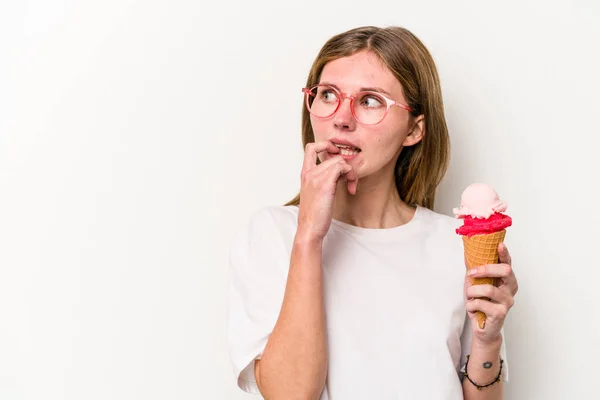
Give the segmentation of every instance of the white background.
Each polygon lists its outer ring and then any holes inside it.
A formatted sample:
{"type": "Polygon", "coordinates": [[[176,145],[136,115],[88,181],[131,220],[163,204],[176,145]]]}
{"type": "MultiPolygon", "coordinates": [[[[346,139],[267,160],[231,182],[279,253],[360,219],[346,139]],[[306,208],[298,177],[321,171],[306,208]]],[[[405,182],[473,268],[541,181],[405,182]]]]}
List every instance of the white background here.
{"type": "Polygon", "coordinates": [[[515,223],[506,236],[521,287],[505,328],[511,372],[506,399],[584,399],[597,392],[600,330],[598,178],[599,169],[599,79],[600,7],[598,1],[390,1],[372,2],[332,1],[223,1],[210,4],[199,1],[1,1],[0,27],[0,400],[248,399],[235,385],[224,339],[228,248],[232,235],[259,206],[284,203],[297,193],[302,156],[300,137],[301,88],[319,48],[331,35],[359,25],[400,25],[411,29],[431,50],[440,71],[452,144],[452,165],[439,191],[435,210],[449,215],[463,188],[474,180],[493,184],[508,204],[515,223]]]}

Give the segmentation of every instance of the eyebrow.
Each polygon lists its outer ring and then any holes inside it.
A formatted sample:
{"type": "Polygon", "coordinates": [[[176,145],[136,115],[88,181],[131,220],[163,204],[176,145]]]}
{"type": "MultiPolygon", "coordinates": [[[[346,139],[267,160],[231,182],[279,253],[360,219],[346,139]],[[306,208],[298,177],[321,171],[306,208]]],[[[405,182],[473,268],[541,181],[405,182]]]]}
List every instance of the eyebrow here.
{"type": "MultiPolygon", "coordinates": [[[[373,91],[382,93],[387,95],[391,97],[392,96],[390,93],[383,89],[378,87],[363,87],[359,90],[360,92],[365,91],[373,91]]],[[[328,85],[333,87],[340,91],[342,90],[336,85],[332,83],[326,82],[320,82],[320,84],[328,85]]]]}

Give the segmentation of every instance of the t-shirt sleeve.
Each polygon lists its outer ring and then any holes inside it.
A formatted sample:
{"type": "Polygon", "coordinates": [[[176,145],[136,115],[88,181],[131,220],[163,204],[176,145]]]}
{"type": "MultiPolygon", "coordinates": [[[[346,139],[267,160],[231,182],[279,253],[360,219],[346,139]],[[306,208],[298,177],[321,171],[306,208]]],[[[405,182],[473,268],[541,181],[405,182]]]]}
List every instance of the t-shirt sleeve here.
{"type": "Polygon", "coordinates": [[[259,393],[254,372],[254,361],[261,358],[264,348],[277,320],[283,299],[290,259],[283,232],[290,229],[286,221],[275,222],[272,210],[264,209],[254,214],[247,225],[237,233],[232,242],[229,256],[230,266],[227,329],[227,336],[230,356],[238,386],[247,393],[259,393]]]}
{"type": "MultiPolygon", "coordinates": [[[[461,381],[463,380],[464,376],[466,361],[466,357],[470,352],[472,333],[472,326],[470,318],[466,316],[462,335],[461,336],[461,368],[459,374],[461,381]]],[[[501,334],[503,338],[500,353],[501,359],[504,360],[501,376],[502,381],[507,382],[509,381],[509,372],[508,363],[506,355],[506,345],[505,340],[504,329],[502,329],[501,334]]],[[[476,382],[480,384],[482,383],[476,382]]]]}

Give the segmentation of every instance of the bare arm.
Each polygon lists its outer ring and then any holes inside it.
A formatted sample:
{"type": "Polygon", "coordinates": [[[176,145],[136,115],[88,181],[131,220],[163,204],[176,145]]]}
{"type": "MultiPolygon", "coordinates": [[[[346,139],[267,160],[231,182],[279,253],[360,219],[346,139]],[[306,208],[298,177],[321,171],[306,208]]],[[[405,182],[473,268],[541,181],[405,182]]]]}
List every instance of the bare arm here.
{"type": "MultiPolygon", "coordinates": [[[[495,380],[498,376],[500,368],[500,351],[502,339],[501,337],[498,342],[491,345],[480,345],[474,342],[471,347],[471,352],[467,371],[470,378],[479,385],[485,385],[495,380]]],[[[463,394],[464,400],[503,400],[503,382],[500,381],[488,387],[479,390],[465,377],[463,381],[463,394]]]]}
{"type": "Polygon", "coordinates": [[[323,289],[321,265],[322,243],[299,232],[296,236],[292,250],[290,266],[282,307],[276,324],[266,346],[261,359],[255,362],[255,373],[259,390],[265,399],[318,399],[325,384],[327,369],[327,350],[323,301],[323,289]]]}
{"type": "Polygon", "coordinates": [[[349,194],[355,194],[357,186],[357,177],[353,170],[338,154],[340,150],[329,141],[307,144],[301,178],[301,199],[298,218],[298,229],[294,240],[284,298],[278,319],[265,347],[261,360],[255,363],[255,374],[259,389],[265,398],[269,400],[318,399],[325,385],[328,366],[323,297],[322,256],[322,242],[331,224],[337,182],[343,179],[347,181],[349,194]],[[319,156],[322,162],[317,166],[316,161],[319,156]]]}

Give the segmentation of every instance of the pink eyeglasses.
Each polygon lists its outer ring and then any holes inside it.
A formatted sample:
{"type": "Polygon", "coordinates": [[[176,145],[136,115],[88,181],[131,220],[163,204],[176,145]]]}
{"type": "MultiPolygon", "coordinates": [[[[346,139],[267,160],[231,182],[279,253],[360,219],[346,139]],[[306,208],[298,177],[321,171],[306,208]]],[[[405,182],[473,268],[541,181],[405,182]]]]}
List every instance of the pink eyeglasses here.
{"type": "Polygon", "coordinates": [[[309,88],[303,88],[302,90],[305,95],[307,110],[314,116],[318,118],[327,118],[332,116],[339,110],[340,106],[345,98],[350,99],[351,110],[354,117],[358,122],[364,125],[375,125],[381,122],[385,117],[392,106],[397,106],[411,112],[415,110],[404,104],[395,101],[378,92],[372,91],[363,91],[352,95],[344,93],[332,86],[324,84],[319,84],[309,88]]]}

